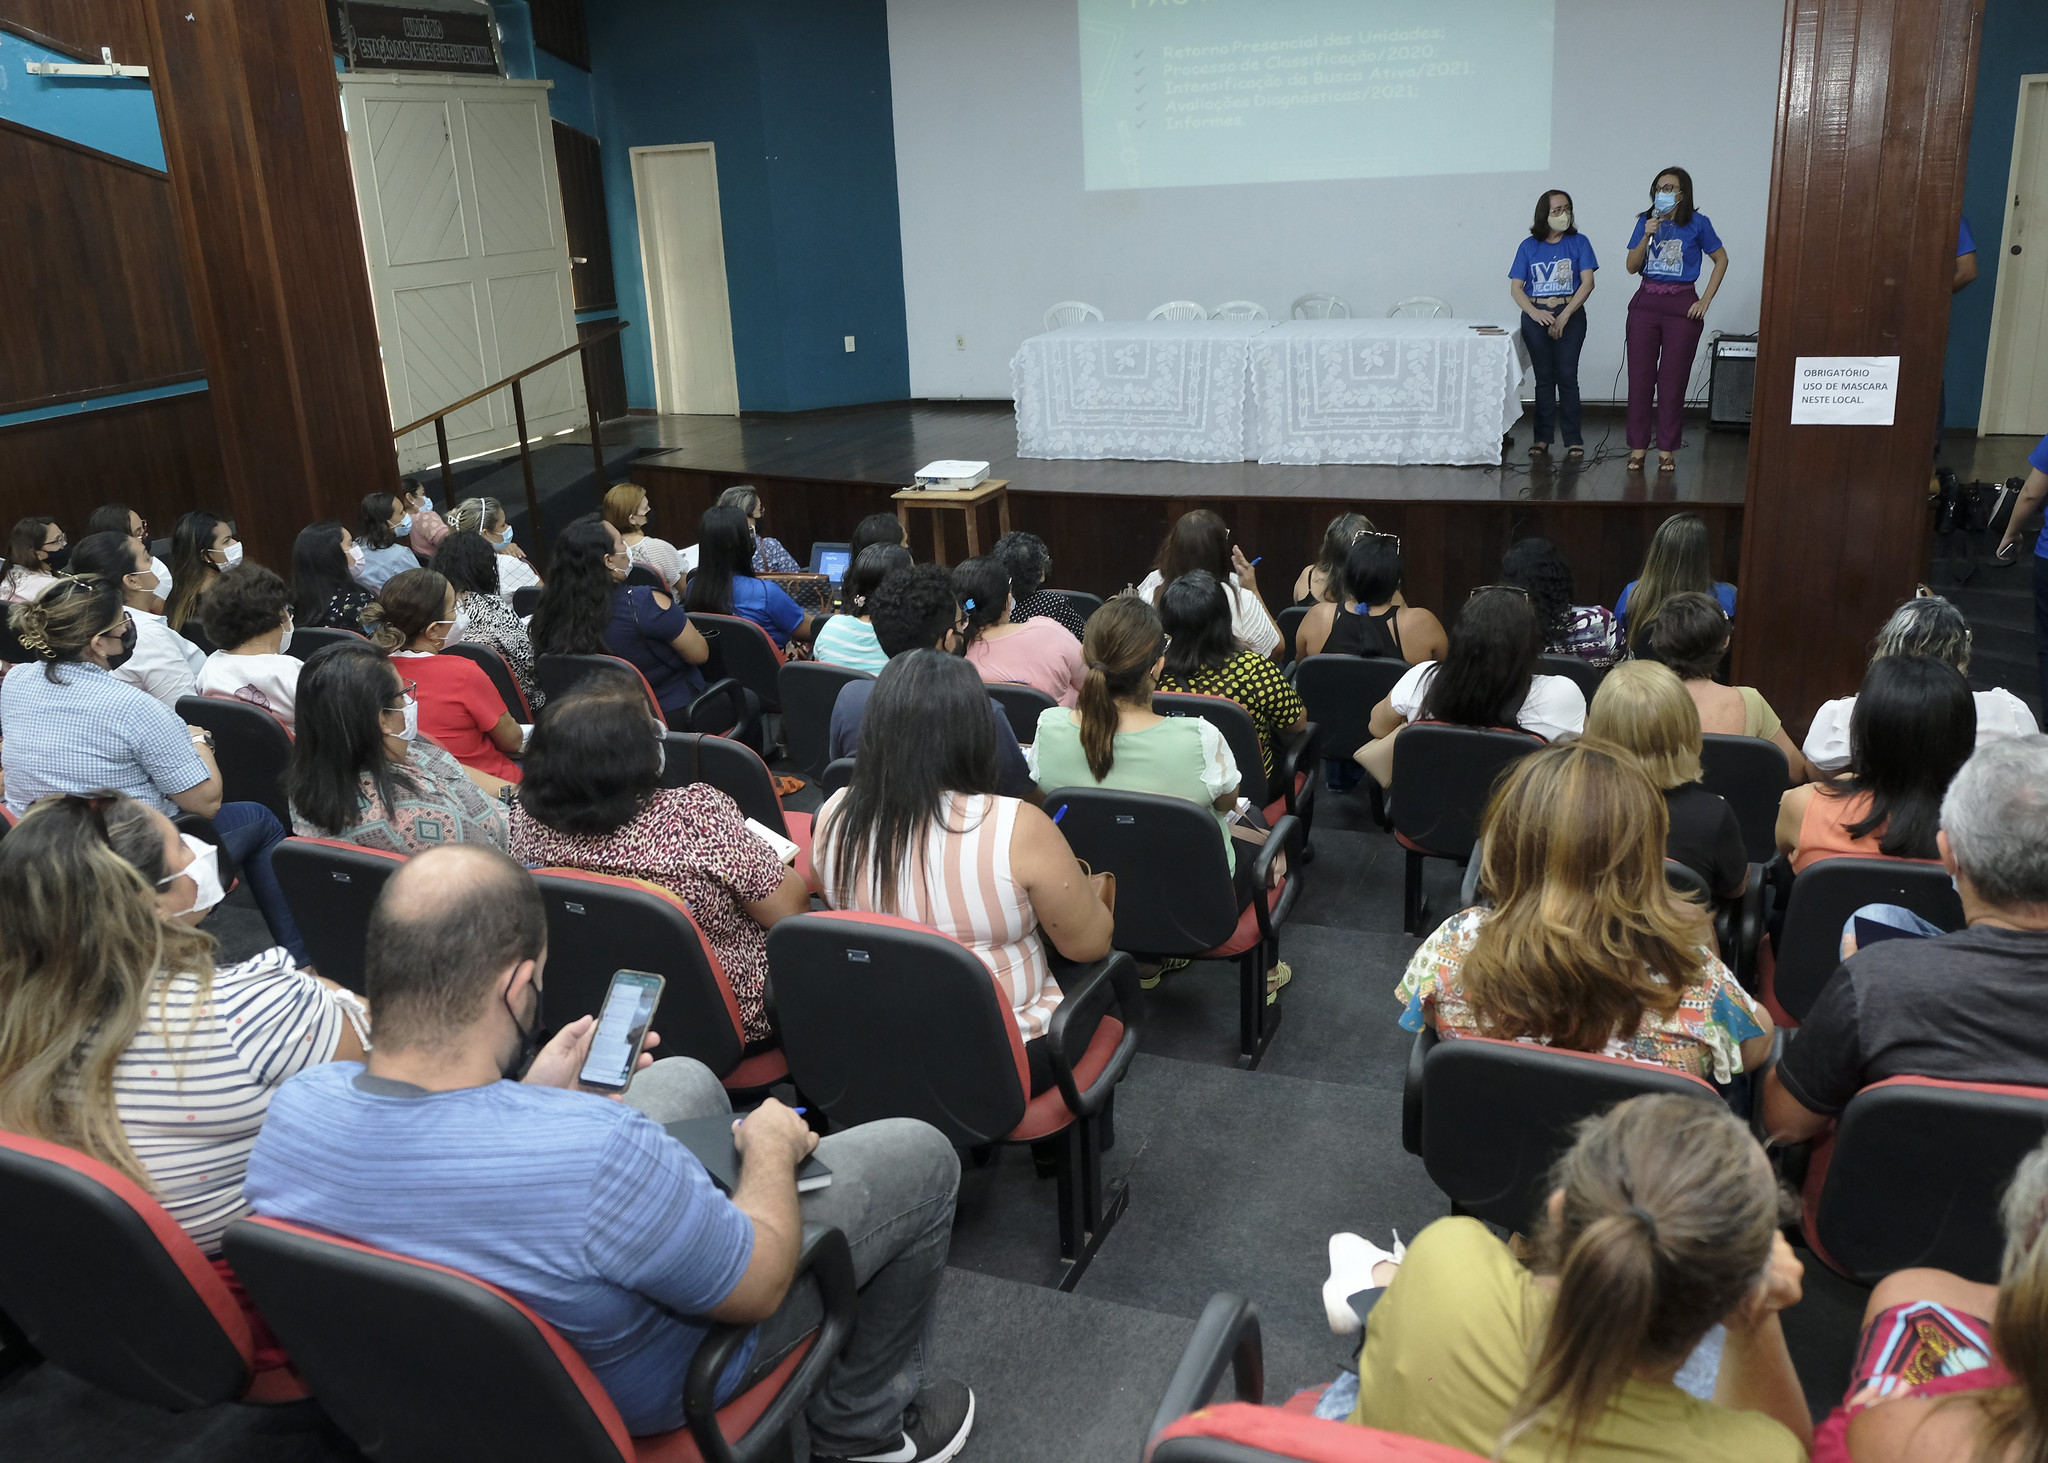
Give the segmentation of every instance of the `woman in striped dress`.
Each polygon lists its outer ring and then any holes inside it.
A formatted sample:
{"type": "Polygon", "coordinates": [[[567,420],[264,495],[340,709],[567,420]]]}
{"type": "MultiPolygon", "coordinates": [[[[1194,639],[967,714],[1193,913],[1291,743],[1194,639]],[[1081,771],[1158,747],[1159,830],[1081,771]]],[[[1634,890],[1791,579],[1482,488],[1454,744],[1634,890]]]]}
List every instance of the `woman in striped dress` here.
{"type": "Polygon", "coordinates": [[[896,915],[930,927],[970,948],[987,966],[1014,1015],[1030,1063],[1033,1096],[1053,1085],[1043,1039],[1062,994],[1051,972],[1041,932],[1066,959],[1082,962],[1100,959],[1110,950],[1114,919],[1099,895],[1104,877],[1087,875],[1048,816],[1028,802],[998,795],[996,742],[983,684],[971,665],[936,650],[918,650],[892,659],[880,675],[866,709],[852,782],[820,810],[813,847],[818,877],[830,907],[896,915]]]}

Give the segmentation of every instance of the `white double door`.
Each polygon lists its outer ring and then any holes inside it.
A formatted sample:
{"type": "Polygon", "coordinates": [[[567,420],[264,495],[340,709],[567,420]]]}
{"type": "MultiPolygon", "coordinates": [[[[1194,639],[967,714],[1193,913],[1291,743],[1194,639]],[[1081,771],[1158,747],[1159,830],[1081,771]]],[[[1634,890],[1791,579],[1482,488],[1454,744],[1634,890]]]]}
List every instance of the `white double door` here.
{"type": "MultiPolygon", "coordinates": [[[[394,427],[419,419],[571,344],[577,338],[570,271],[545,82],[407,75],[340,79],[350,153],[394,427]]],[[[522,381],[528,439],[544,438],[586,421],[578,362],[572,357],[522,381]]],[[[451,458],[517,445],[510,391],[498,391],[446,418],[451,458]]],[[[410,471],[439,461],[435,435],[428,426],[397,442],[400,469],[410,471]]]]}
{"type": "Polygon", "coordinates": [[[2048,73],[2021,77],[2003,233],[2000,239],[1993,316],[1979,432],[2036,436],[2048,431],[2048,73]]]}

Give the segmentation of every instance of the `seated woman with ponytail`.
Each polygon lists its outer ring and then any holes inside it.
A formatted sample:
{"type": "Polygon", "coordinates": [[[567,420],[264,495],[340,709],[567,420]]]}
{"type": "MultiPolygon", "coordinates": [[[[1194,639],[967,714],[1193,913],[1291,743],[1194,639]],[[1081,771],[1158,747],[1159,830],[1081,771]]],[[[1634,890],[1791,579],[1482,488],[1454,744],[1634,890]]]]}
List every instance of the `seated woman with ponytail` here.
{"type": "Polygon", "coordinates": [[[2000,1208],[2006,1243],[1998,1286],[1979,1284],[1947,1271],[1925,1268],[1902,1270],[1877,1283],[1865,1307],[1863,1336],[1844,1401],[1818,1428],[1812,1453],[1814,1463],[1977,1463],[1981,1460],[2037,1460],[2048,1455],[2048,1375],[2040,1367],[2048,1331],[2048,1143],[2021,1160],[2000,1208]]]}
{"type": "Polygon", "coordinates": [[[1764,1152],[1738,1120],[1717,1104],[1675,1095],[1637,1097],[1585,1122],[1552,1174],[1556,1185],[1537,1228],[1534,1269],[1526,1268],[1484,1224],[1470,1217],[1445,1217],[1420,1232],[1399,1262],[1381,1261],[1374,1279],[1389,1288],[1372,1311],[1359,1361],[1355,1423],[1419,1437],[1511,1463],[1667,1460],[1671,1463],[1803,1463],[1814,1431],[1778,1316],[1801,1299],[1802,1266],[1779,1231],[1782,1195],[1764,1152]],[[1717,1324],[1725,1327],[1711,1402],[1677,1385],[1685,1364],[1717,1324]]]}
{"type": "Polygon", "coordinates": [[[487,793],[500,793],[505,783],[518,781],[522,773],[513,758],[523,747],[526,734],[506,709],[504,700],[480,665],[463,657],[439,654],[458,625],[457,594],[445,577],[431,569],[410,569],[395,575],[384,584],[377,600],[361,612],[360,620],[373,645],[390,656],[401,680],[416,683],[418,732],[451,754],[487,793]]]}
{"type": "Polygon", "coordinates": [[[1080,644],[1070,632],[1049,617],[1018,621],[1012,619],[1013,597],[1008,569],[994,556],[967,559],[954,569],[954,585],[967,627],[963,654],[987,683],[1024,683],[1049,696],[1063,707],[1073,707],[1086,674],[1080,644]]]}

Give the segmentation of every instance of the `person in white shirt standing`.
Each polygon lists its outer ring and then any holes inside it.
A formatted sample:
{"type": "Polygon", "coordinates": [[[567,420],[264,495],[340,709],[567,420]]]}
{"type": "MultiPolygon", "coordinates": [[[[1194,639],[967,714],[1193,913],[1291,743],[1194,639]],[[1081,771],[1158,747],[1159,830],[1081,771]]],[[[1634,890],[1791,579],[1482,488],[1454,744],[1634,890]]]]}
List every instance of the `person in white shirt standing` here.
{"type": "Polygon", "coordinates": [[[206,658],[195,644],[171,628],[161,611],[168,580],[159,577],[143,541],[125,531],[103,531],[91,534],[75,546],[68,568],[76,575],[97,575],[120,583],[123,601],[138,635],[133,655],[113,672],[114,678],[135,686],[174,710],[180,697],[198,695],[197,676],[206,658]]]}
{"type": "Polygon", "coordinates": [[[301,662],[287,653],[293,628],[288,587],[275,573],[259,565],[243,563],[221,575],[202,601],[201,614],[207,636],[223,648],[208,656],[198,678],[199,694],[243,701],[272,714],[289,730],[293,730],[296,692],[301,662]]]}

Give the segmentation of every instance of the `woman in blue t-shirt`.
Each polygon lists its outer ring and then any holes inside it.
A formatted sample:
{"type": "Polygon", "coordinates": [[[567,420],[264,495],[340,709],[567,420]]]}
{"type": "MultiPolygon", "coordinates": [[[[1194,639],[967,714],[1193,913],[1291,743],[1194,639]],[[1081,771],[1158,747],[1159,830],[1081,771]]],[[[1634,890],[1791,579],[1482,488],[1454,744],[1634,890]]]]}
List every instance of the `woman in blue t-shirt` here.
{"type": "Polygon", "coordinates": [[[755,543],[747,514],[736,506],[715,506],[705,511],[700,526],[698,567],[686,584],[685,603],[689,611],[743,617],[761,626],[780,650],[792,639],[807,642],[814,638],[817,622],[779,586],[759,578],[754,567],[755,543]]]}
{"type": "Polygon", "coordinates": [[[1582,306],[1593,290],[1597,261],[1590,241],[1576,231],[1571,196],[1563,190],[1549,190],[1538,197],[1529,236],[1520,243],[1510,271],[1511,295],[1522,314],[1521,331],[1536,377],[1534,440],[1530,450],[1531,456],[1547,456],[1556,425],[1561,425],[1567,459],[1583,459],[1581,403],[1577,367],[1587,328],[1582,306]]]}
{"type": "Polygon", "coordinates": [[[1705,316],[1728,268],[1728,254],[1707,216],[1694,210],[1692,181],[1686,169],[1674,167],[1661,171],[1652,186],[1652,207],[1637,216],[1626,261],[1628,272],[1642,275],[1642,283],[1628,306],[1626,334],[1628,363],[1627,434],[1630,469],[1641,469],[1651,442],[1651,412],[1654,399],[1660,471],[1672,471],[1681,437],[1685,395],[1705,316]],[[1713,260],[1713,272],[1703,294],[1695,290],[1703,258],[1713,260]]]}
{"type": "Polygon", "coordinates": [[[558,536],[550,564],[550,575],[527,629],[534,654],[609,655],[628,661],[640,671],[672,725],[687,730],[687,709],[706,688],[701,667],[710,659],[710,645],[668,595],[646,586],[624,583],[634,564],[618,530],[593,512],[574,521],[558,536]]]}
{"type": "MultiPolygon", "coordinates": [[[[2044,437],[2028,457],[2029,474],[2013,507],[1997,553],[2000,562],[2011,563],[2016,559],[2025,537],[2022,526],[2048,499],[2048,437],[2044,437]]],[[[2037,536],[2032,571],[2037,661],[2041,672],[2041,684],[2048,688],[2048,527],[2044,527],[2037,536]]]]}

